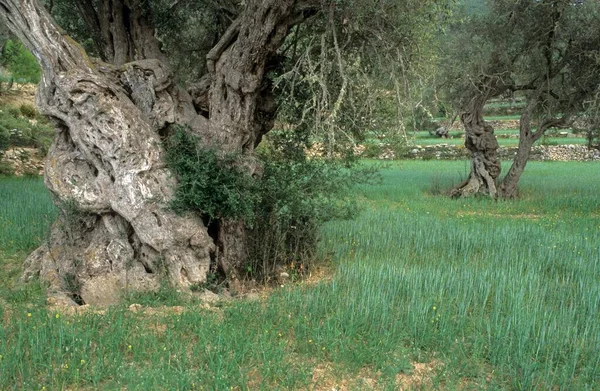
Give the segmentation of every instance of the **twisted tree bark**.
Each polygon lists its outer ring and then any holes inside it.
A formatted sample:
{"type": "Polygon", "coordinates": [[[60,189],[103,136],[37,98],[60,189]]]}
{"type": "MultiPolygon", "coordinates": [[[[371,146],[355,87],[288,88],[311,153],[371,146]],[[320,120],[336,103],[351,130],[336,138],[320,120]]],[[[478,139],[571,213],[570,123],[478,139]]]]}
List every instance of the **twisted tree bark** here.
{"type": "Polygon", "coordinates": [[[260,166],[252,154],[261,136],[272,127],[274,106],[260,99],[269,95],[265,90],[265,65],[282,42],[291,26],[317,10],[309,4],[288,0],[250,1],[209,56],[209,85],[207,98],[193,97],[177,86],[166,59],[159,50],[150,22],[144,18],[137,0],[100,0],[98,16],[89,19],[98,26],[103,40],[105,62],[89,58],[78,44],[60,31],[37,0],[0,0],[0,12],[10,29],[32,50],[42,66],[43,78],[38,90],[37,103],[40,111],[57,122],[57,134],[46,163],[45,181],[61,211],[49,239],[26,260],[23,281],[38,276],[50,284],[51,290],[65,293],[81,302],[99,304],[115,302],[123,291],[156,289],[166,275],[173,286],[184,288],[204,281],[216,258],[229,274],[245,259],[245,228],[241,222],[227,221],[220,224],[218,237],[211,237],[200,217],[194,214],[177,215],[168,208],[176,182],[165,166],[161,136],[171,124],[185,124],[207,144],[222,151],[243,153],[249,174],[260,174],[260,166]],[[197,110],[193,102],[203,102],[204,108],[197,110]]]}
{"type": "Polygon", "coordinates": [[[461,115],[461,120],[466,130],[465,147],[471,151],[471,170],[468,178],[451,191],[451,197],[466,197],[478,194],[483,194],[491,197],[497,199],[497,179],[500,174],[501,167],[497,155],[498,143],[495,136],[493,127],[486,122],[483,117],[483,109],[488,98],[488,94],[479,94],[470,100],[465,109],[461,115]]]}

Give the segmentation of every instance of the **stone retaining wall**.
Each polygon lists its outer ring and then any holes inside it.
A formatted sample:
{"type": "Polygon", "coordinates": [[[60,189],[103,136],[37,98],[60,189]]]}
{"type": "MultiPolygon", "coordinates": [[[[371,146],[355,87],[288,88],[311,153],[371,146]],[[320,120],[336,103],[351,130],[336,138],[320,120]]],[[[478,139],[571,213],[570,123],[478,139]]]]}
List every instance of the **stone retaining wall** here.
{"type": "MultiPolygon", "coordinates": [[[[600,151],[595,149],[589,150],[585,145],[577,145],[569,144],[554,146],[537,146],[533,147],[530,158],[531,161],[600,161],[600,151]]],[[[458,160],[469,159],[471,153],[462,145],[438,144],[437,145],[413,146],[398,157],[400,159],[434,160],[458,160]]],[[[15,175],[43,175],[44,163],[43,158],[35,148],[14,148],[5,152],[0,161],[13,167],[15,175]]],[[[517,152],[517,147],[500,147],[497,154],[501,160],[512,160],[517,152]]],[[[384,160],[391,160],[396,159],[395,153],[390,149],[383,146],[379,159],[384,160]]],[[[355,153],[359,155],[365,150],[360,146],[355,149],[355,153]]]]}
{"type": "MultiPolygon", "coordinates": [[[[534,146],[531,151],[530,160],[535,161],[600,161],[600,151],[595,149],[590,150],[584,145],[566,144],[568,145],[548,146],[534,146]]],[[[442,160],[446,159],[451,160],[468,159],[471,153],[462,145],[437,144],[437,145],[416,146],[410,147],[408,151],[398,158],[426,160],[432,159],[437,160],[442,160]]],[[[501,160],[512,160],[517,152],[517,147],[500,147],[498,150],[498,155],[501,160]]],[[[378,157],[381,159],[392,159],[396,158],[395,154],[391,150],[383,148],[383,153],[378,157]]]]}
{"type": "Polygon", "coordinates": [[[2,154],[0,154],[0,162],[11,166],[15,175],[19,176],[26,175],[43,175],[44,165],[44,158],[36,148],[14,148],[6,151],[2,154]]]}
{"type": "MultiPolygon", "coordinates": [[[[519,119],[515,120],[493,120],[485,121],[489,124],[496,130],[519,129],[519,119]]],[[[456,120],[449,129],[454,131],[459,130],[464,131],[464,126],[460,120],[456,120]]],[[[440,122],[440,127],[444,124],[440,122]]]]}

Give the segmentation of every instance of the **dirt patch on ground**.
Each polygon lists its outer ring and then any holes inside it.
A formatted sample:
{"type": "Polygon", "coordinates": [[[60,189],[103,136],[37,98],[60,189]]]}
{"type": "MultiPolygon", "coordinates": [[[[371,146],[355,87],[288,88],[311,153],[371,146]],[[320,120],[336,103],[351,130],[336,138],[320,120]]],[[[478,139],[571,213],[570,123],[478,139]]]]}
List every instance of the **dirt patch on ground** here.
{"type": "Polygon", "coordinates": [[[360,389],[363,390],[375,390],[377,386],[377,379],[364,369],[360,371],[356,375],[352,376],[343,375],[336,369],[334,363],[318,363],[313,367],[312,385],[311,389],[318,391],[344,391],[360,389]]]}
{"type": "MultiPolygon", "coordinates": [[[[128,308],[129,312],[145,316],[166,317],[174,315],[180,315],[188,311],[192,311],[199,309],[208,310],[216,312],[221,312],[220,308],[211,306],[209,303],[203,303],[197,306],[162,306],[152,307],[139,304],[131,304],[128,308]]],[[[106,314],[107,308],[89,305],[70,305],[55,297],[51,296],[47,300],[48,309],[52,313],[56,313],[68,316],[79,316],[85,314],[93,314],[102,315],[106,314]]]]}
{"type": "Polygon", "coordinates": [[[135,313],[139,313],[145,315],[151,316],[155,315],[162,316],[179,315],[185,312],[187,310],[182,306],[169,306],[149,307],[145,307],[139,304],[133,304],[129,306],[129,311],[135,313]]]}
{"type": "Polygon", "coordinates": [[[428,363],[413,363],[413,370],[410,374],[401,373],[396,376],[396,384],[401,390],[420,389],[431,389],[432,385],[432,378],[436,370],[444,365],[439,360],[434,360],[428,363]]]}
{"type": "Polygon", "coordinates": [[[529,220],[539,220],[542,216],[535,214],[528,213],[512,214],[487,213],[475,211],[458,211],[457,216],[461,217],[468,216],[472,216],[498,218],[526,219],[529,220]]]}
{"type": "MultiPolygon", "coordinates": [[[[338,371],[334,363],[319,363],[314,366],[313,370],[312,385],[311,389],[319,391],[339,391],[362,390],[381,390],[389,388],[389,383],[385,384],[381,380],[381,373],[371,371],[366,368],[362,369],[353,375],[343,374],[338,371]]],[[[395,389],[400,390],[425,389],[431,389],[433,384],[432,379],[436,371],[444,365],[439,360],[434,360],[428,363],[412,363],[413,370],[408,373],[399,373],[395,379],[395,389]]]]}

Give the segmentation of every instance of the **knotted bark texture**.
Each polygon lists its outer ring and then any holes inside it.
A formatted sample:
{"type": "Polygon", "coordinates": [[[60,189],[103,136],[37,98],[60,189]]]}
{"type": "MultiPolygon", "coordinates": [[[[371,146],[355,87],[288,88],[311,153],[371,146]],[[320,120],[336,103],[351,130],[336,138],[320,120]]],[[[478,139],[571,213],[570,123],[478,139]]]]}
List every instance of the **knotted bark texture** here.
{"type": "Polygon", "coordinates": [[[452,197],[466,197],[478,194],[483,194],[497,199],[497,180],[500,174],[501,169],[500,162],[497,157],[497,150],[499,146],[495,136],[493,127],[484,120],[483,115],[483,108],[487,100],[487,94],[482,94],[472,99],[465,110],[461,115],[461,120],[464,126],[466,134],[465,143],[465,147],[471,151],[471,170],[468,178],[451,191],[452,197]]]}
{"type": "MultiPolygon", "coordinates": [[[[164,156],[159,131],[170,123],[185,122],[185,104],[180,104],[177,90],[173,87],[171,75],[155,59],[128,64],[117,71],[106,64],[96,67],[90,62],[88,66],[69,67],[64,70],[45,70],[37,101],[40,110],[57,121],[58,131],[46,164],[46,184],[55,197],[62,214],[52,229],[49,241],[32,254],[26,261],[25,280],[39,274],[54,290],[67,292],[87,303],[100,303],[115,301],[121,291],[155,289],[160,283],[161,272],[166,271],[173,285],[184,286],[205,281],[214,245],[200,219],[192,215],[178,216],[167,208],[175,183],[163,162],[164,156]]],[[[66,63],[62,58],[66,54],[60,53],[58,60],[66,63]]],[[[76,51],[69,58],[80,55],[76,51]]]]}
{"type": "Polygon", "coordinates": [[[205,281],[210,268],[218,262],[226,272],[243,262],[246,249],[245,227],[238,221],[221,222],[217,237],[211,237],[198,214],[177,215],[168,208],[176,183],[164,162],[165,154],[161,138],[174,123],[186,125],[208,145],[223,151],[245,153],[244,164],[250,174],[260,174],[260,166],[252,153],[261,136],[271,128],[274,111],[264,73],[267,62],[282,42],[291,26],[313,12],[292,1],[249,1],[240,15],[209,55],[209,73],[194,90],[194,98],[176,85],[167,62],[160,53],[149,23],[140,20],[140,7],[136,0],[102,0],[98,9],[127,9],[126,15],[138,15],[134,23],[124,22],[128,32],[109,39],[104,30],[110,29],[115,35],[117,18],[102,19],[102,15],[90,19],[95,34],[102,37],[104,61],[90,59],[81,47],[57,28],[37,0],[0,0],[1,15],[9,27],[34,53],[42,65],[43,77],[37,96],[38,109],[57,123],[57,134],[46,163],[45,181],[61,211],[48,240],[26,260],[23,281],[38,277],[49,283],[51,290],[88,304],[107,304],[117,301],[123,291],[155,290],[165,277],[176,287],[185,288],[205,281]],[[111,40],[116,43],[112,49],[105,45],[111,40]]]}

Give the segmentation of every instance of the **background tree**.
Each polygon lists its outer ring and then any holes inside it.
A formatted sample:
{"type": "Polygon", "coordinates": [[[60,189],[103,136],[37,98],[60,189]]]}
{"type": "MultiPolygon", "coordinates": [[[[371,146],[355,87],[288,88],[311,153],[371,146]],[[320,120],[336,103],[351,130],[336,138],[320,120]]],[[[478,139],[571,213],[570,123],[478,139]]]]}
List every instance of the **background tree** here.
{"type": "Polygon", "coordinates": [[[11,89],[15,81],[22,83],[30,82],[35,83],[39,82],[40,78],[40,69],[37,61],[30,52],[26,50],[22,44],[12,36],[6,25],[0,22],[0,94],[1,92],[11,89]]]}
{"type": "Polygon", "coordinates": [[[457,25],[448,46],[446,77],[455,86],[449,91],[460,111],[466,134],[465,146],[473,153],[470,177],[451,192],[457,197],[481,193],[496,197],[511,198],[517,196],[517,184],[527,162],[532,145],[550,128],[568,126],[582,109],[585,101],[591,97],[598,82],[599,69],[594,60],[594,42],[598,42],[598,36],[584,27],[595,24],[599,15],[597,2],[564,1],[494,1],[477,13],[465,15],[464,23],[457,25]],[[521,115],[519,147],[512,166],[499,185],[500,163],[495,155],[498,145],[493,128],[483,119],[483,107],[489,99],[506,94],[522,93],[528,102],[521,115]]]}
{"type": "Polygon", "coordinates": [[[577,131],[585,134],[588,142],[588,148],[592,149],[592,148],[600,150],[600,91],[597,89],[592,98],[588,100],[584,103],[584,111],[579,115],[574,123],[574,127],[577,131]]]}
{"type": "Polygon", "coordinates": [[[418,1],[378,2],[372,6],[358,2],[341,3],[338,8],[330,8],[306,24],[297,27],[280,52],[284,56],[287,71],[277,73],[275,80],[280,105],[279,118],[284,122],[293,123],[298,131],[309,135],[309,139],[318,142],[328,156],[346,151],[368,136],[406,144],[407,138],[406,128],[415,128],[418,116],[429,109],[423,98],[425,87],[434,70],[436,34],[449,11],[446,2],[418,1]]]}
{"type": "Polygon", "coordinates": [[[600,35],[597,30],[589,31],[588,26],[593,26],[600,22],[600,8],[597,2],[587,1],[550,1],[537,4],[522,16],[533,21],[527,35],[529,42],[533,43],[528,55],[518,64],[522,88],[528,103],[520,118],[520,134],[518,150],[512,165],[500,184],[500,195],[505,198],[515,198],[518,194],[517,184],[527,163],[533,143],[540,139],[549,129],[559,127],[572,127],[578,118],[585,116],[584,112],[600,83],[600,65],[597,60],[597,44],[600,40],[600,35]]]}
{"type": "Polygon", "coordinates": [[[0,65],[10,73],[11,77],[20,83],[32,83],[37,84],[40,80],[41,72],[38,64],[34,56],[18,41],[8,39],[10,40],[5,41],[0,52],[0,65]]]}

